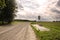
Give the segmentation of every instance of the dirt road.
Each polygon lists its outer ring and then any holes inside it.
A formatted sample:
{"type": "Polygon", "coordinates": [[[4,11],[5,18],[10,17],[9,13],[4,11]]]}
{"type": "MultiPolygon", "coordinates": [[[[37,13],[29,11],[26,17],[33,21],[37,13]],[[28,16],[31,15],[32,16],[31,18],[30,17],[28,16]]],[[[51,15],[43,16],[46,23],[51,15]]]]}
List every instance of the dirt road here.
{"type": "Polygon", "coordinates": [[[0,27],[0,40],[36,40],[36,36],[34,32],[30,26],[30,23],[28,22],[20,22],[20,23],[13,25],[4,26],[0,27]]]}

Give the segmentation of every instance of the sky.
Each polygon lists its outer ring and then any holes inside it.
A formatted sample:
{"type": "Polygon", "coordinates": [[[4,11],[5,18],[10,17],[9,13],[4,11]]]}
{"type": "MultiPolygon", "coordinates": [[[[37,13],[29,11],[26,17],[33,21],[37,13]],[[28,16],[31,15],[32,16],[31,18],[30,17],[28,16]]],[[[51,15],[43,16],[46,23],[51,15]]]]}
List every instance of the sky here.
{"type": "Polygon", "coordinates": [[[17,17],[16,15],[15,19],[19,19],[32,20],[38,20],[38,16],[42,16],[41,17],[40,21],[60,21],[60,0],[16,0],[16,2],[17,6],[16,4],[18,12],[16,12],[17,17]]]}

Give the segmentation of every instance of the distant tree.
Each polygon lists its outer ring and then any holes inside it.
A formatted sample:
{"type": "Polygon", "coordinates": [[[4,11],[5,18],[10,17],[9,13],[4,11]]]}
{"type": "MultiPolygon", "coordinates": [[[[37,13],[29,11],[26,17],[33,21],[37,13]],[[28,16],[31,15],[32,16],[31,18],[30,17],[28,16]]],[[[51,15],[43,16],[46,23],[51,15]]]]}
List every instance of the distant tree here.
{"type": "Polygon", "coordinates": [[[38,20],[40,20],[40,16],[38,16],[38,20]]]}

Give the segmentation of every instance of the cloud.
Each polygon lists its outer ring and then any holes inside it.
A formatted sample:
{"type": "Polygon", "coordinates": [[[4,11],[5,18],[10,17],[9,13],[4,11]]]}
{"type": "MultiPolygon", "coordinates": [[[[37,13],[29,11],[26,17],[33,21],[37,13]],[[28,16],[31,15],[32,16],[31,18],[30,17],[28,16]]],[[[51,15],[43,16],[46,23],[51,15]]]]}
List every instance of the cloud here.
{"type": "Polygon", "coordinates": [[[60,6],[60,4],[59,4],[60,0],[57,1],[57,0],[17,0],[17,7],[18,7],[17,17],[18,19],[38,20],[38,15],[40,15],[41,16],[41,21],[54,21],[54,20],[60,20],[60,10],[58,10],[59,8],[57,6],[60,6]],[[22,9],[24,9],[22,10],[22,9]],[[58,8],[58,9],[57,8],[58,8]]]}
{"type": "Polygon", "coordinates": [[[59,8],[60,6],[60,0],[58,0],[57,5],[59,8]]]}
{"type": "Polygon", "coordinates": [[[53,12],[57,12],[56,13],[60,14],[60,10],[59,10],[55,8],[50,10],[53,12]]]}
{"type": "Polygon", "coordinates": [[[35,1],[27,0],[21,0],[21,3],[23,7],[26,7],[31,9],[35,9],[39,7],[40,6],[36,3],[33,2],[35,1]]]}

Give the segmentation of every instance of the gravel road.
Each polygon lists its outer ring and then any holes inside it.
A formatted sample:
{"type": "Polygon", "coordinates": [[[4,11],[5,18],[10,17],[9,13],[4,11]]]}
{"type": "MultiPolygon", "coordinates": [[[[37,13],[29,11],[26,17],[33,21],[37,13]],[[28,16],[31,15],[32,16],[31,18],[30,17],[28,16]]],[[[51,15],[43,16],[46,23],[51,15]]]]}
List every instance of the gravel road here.
{"type": "Polygon", "coordinates": [[[37,40],[36,36],[34,32],[30,26],[30,23],[28,22],[20,22],[17,24],[5,26],[0,26],[0,40],[37,40]]]}

